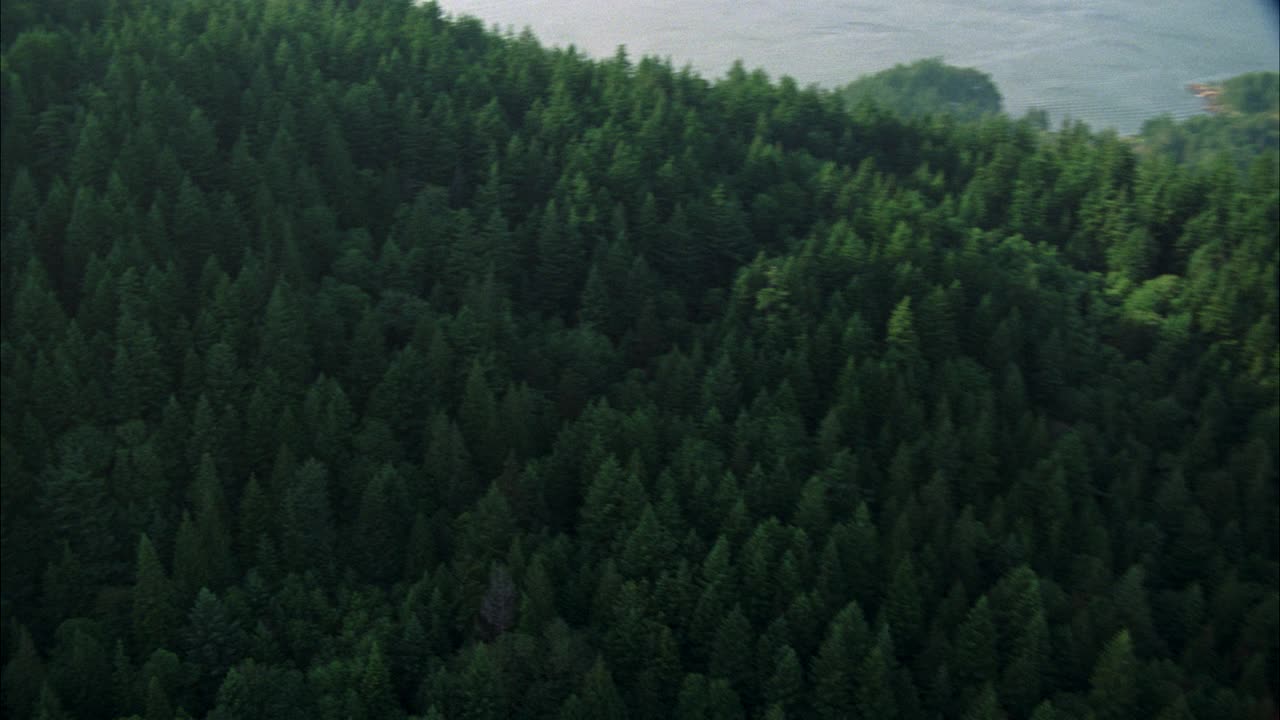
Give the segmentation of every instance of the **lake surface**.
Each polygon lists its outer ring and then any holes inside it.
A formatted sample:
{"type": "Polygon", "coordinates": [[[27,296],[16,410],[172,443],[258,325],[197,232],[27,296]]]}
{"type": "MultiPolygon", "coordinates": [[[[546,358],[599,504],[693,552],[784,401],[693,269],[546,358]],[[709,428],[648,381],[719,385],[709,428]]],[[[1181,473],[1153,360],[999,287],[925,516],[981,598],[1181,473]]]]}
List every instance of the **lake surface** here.
{"type": "Polygon", "coordinates": [[[503,29],[531,28],[544,44],[573,45],[595,57],[611,56],[618,45],[626,45],[631,56],[654,55],[670,58],[677,67],[688,63],[708,78],[721,77],[738,57],[750,68],[762,67],[774,78],[786,74],[803,83],[834,87],[866,74],[924,57],[940,56],[949,64],[978,68],[991,75],[1001,90],[1006,110],[1015,116],[1032,107],[1046,109],[1055,125],[1066,116],[1086,121],[1096,129],[1112,127],[1123,133],[1136,133],[1144,119],[1166,113],[1182,118],[1201,111],[1201,103],[1184,89],[1188,82],[1218,80],[1248,71],[1280,69],[1280,21],[1275,0],[993,0],[979,3],[939,0],[437,0],[447,13],[473,15],[503,29]]]}

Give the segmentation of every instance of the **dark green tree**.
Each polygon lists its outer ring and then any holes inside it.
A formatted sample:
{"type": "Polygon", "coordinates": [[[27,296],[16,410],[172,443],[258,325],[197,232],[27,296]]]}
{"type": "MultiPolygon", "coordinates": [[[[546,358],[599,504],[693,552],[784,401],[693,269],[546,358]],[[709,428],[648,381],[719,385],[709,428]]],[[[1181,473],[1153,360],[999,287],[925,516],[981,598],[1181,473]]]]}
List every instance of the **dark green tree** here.
{"type": "Polygon", "coordinates": [[[162,563],[149,537],[143,533],[138,543],[135,577],[132,595],[132,619],[135,647],[142,656],[167,645],[172,633],[176,627],[179,616],[175,603],[174,590],[162,563]]]}
{"type": "Polygon", "coordinates": [[[1111,718],[1130,717],[1137,707],[1139,691],[1138,680],[1140,665],[1134,653],[1131,637],[1127,630],[1122,630],[1109,641],[1099,655],[1090,679],[1091,690],[1089,696],[1090,704],[1097,717],[1107,719],[1111,718]]]}
{"type": "Polygon", "coordinates": [[[37,700],[41,699],[45,685],[45,667],[30,633],[25,626],[17,626],[13,632],[17,632],[17,639],[11,656],[4,666],[2,678],[4,705],[8,713],[15,717],[38,714],[34,711],[37,700]]]}
{"type": "Polygon", "coordinates": [[[219,598],[206,588],[201,588],[188,615],[186,626],[182,634],[186,660],[198,670],[197,691],[205,702],[211,700],[227,672],[244,654],[246,642],[245,633],[219,598]]]}
{"type": "Polygon", "coordinates": [[[300,569],[310,567],[317,558],[330,558],[334,548],[335,534],[328,489],[328,471],[321,463],[309,458],[296,472],[292,485],[287,492],[284,500],[283,545],[286,557],[291,566],[300,569]]]}

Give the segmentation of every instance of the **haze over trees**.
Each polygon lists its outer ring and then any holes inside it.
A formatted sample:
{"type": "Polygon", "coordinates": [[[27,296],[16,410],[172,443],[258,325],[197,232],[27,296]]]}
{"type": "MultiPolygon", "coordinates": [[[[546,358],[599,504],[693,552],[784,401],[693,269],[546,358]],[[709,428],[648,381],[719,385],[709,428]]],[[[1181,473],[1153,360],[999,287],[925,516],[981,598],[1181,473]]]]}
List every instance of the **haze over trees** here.
{"type": "Polygon", "coordinates": [[[3,3],[0,309],[0,471],[0,702],[12,718],[947,718],[1270,718],[1277,712],[1279,574],[1277,252],[1280,212],[1276,150],[1199,165],[1073,124],[1049,133],[1033,120],[895,112],[736,66],[714,82],[648,57],[593,60],[401,0],[120,0],[114,2],[3,3]]]}
{"type": "Polygon", "coordinates": [[[838,93],[851,108],[863,102],[870,102],[905,117],[913,117],[934,113],[945,113],[959,118],[972,120],[1001,111],[1002,97],[989,75],[973,68],[961,68],[947,65],[939,58],[928,58],[905,64],[859,78],[839,89],[838,93]]]}
{"type": "Polygon", "coordinates": [[[1243,170],[1247,169],[1259,155],[1271,155],[1280,149],[1280,72],[1255,72],[1229,79],[1220,86],[1220,94],[1214,101],[1215,114],[1193,117],[1179,123],[1167,117],[1154,118],[1144,123],[1140,136],[1141,147],[1169,157],[1179,162],[1209,166],[1227,157],[1243,170]]]}

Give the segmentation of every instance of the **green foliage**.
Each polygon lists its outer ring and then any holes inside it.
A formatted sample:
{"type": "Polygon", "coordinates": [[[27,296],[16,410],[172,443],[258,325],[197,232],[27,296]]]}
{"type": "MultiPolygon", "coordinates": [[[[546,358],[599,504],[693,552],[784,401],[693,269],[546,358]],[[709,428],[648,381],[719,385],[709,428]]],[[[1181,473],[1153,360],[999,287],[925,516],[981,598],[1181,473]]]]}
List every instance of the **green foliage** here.
{"type": "Polygon", "coordinates": [[[1101,719],[1132,717],[1135,711],[1139,692],[1137,682],[1139,665],[1134,653],[1129,631],[1125,630],[1119,633],[1103,648],[1090,679],[1091,688],[1090,701],[1096,715],[1101,719]]]}
{"type": "Polygon", "coordinates": [[[1227,79],[1222,86],[1222,101],[1226,107],[1241,113],[1280,113],[1280,73],[1270,72],[1253,72],[1227,79]]]}
{"type": "Polygon", "coordinates": [[[859,79],[839,89],[840,98],[851,108],[865,102],[870,102],[900,115],[909,117],[934,113],[949,113],[965,119],[975,119],[1001,110],[1001,95],[989,76],[974,68],[960,68],[947,65],[939,58],[917,60],[909,65],[900,65],[859,79]]]}
{"type": "Polygon", "coordinates": [[[1227,114],[1152,124],[1139,142],[998,116],[999,96],[984,74],[922,60],[829,92],[735,67],[714,83],[655,58],[594,60],[405,0],[334,3],[189,0],[184,2],[6,3],[0,40],[4,143],[0,175],[0,388],[2,696],[6,717],[461,718],[1264,717],[1275,708],[1280,364],[1274,86],[1257,76],[1225,83],[1227,114]]]}
{"type": "MultiPolygon", "coordinates": [[[[11,652],[11,656],[4,666],[2,679],[4,691],[4,704],[8,713],[15,717],[32,715],[38,699],[44,705],[45,667],[29,631],[23,626],[18,626],[16,630],[18,636],[15,647],[11,652]]],[[[10,637],[14,631],[10,630],[10,637]]]]}
{"type": "Polygon", "coordinates": [[[150,539],[144,533],[139,540],[132,603],[132,624],[135,635],[135,649],[142,655],[146,655],[157,649],[166,646],[175,628],[179,615],[176,607],[173,587],[150,539]]]}
{"type": "Polygon", "coordinates": [[[1274,176],[1274,154],[1280,147],[1280,72],[1254,72],[1227,79],[1218,89],[1221,93],[1215,101],[1217,111],[1214,115],[1194,117],[1179,123],[1167,117],[1156,118],[1145,122],[1139,135],[1143,148],[1169,157],[1178,162],[1209,167],[1216,165],[1225,157],[1243,171],[1248,170],[1257,163],[1272,168],[1264,171],[1274,176]]]}

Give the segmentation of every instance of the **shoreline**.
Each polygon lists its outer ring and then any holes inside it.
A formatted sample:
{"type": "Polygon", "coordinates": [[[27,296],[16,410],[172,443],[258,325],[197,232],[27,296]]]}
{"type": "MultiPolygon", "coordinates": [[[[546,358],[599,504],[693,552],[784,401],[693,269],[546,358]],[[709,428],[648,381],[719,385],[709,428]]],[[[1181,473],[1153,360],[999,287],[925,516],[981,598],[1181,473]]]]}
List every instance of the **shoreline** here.
{"type": "Polygon", "coordinates": [[[1222,102],[1223,87],[1217,84],[1193,82],[1187,85],[1187,91],[1204,101],[1204,111],[1214,114],[1226,114],[1229,110],[1222,102]]]}

